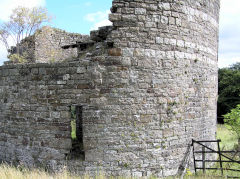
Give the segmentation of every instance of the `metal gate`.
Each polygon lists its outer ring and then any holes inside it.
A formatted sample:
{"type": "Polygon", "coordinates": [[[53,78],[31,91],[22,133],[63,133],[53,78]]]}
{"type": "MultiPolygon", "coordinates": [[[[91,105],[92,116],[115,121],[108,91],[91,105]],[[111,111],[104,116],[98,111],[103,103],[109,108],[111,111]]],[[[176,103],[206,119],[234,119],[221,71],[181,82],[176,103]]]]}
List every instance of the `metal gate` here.
{"type": "Polygon", "coordinates": [[[239,151],[221,151],[220,146],[220,144],[221,140],[212,140],[200,141],[192,140],[193,153],[193,157],[195,173],[199,170],[200,171],[202,170],[205,175],[207,169],[208,170],[220,170],[221,172],[221,176],[224,176],[224,172],[226,171],[230,171],[239,172],[239,175],[235,177],[236,176],[226,176],[229,178],[240,178],[240,161],[234,160],[234,158],[239,151]],[[236,163],[239,165],[239,169],[235,169],[228,167],[224,167],[223,163],[236,163]],[[208,154],[214,154],[214,153],[218,155],[218,159],[216,160],[206,159],[209,158],[205,156],[208,154]],[[217,151],[206,145],[210,143],[217,143],[217,151]],[[219,167],[208,167],[207,163],[219,163],[219,167]],[[199,157],[197,160],[196,155],[200,155],[201,156],[200,160],[199,157]],[[227,155],[225,154],[231,154],[231,156],[227,155]],[[199,150],[199,146],[202,149],[200,150],[199,150]],[[198,150],[195,149],[197,149],[198,147],[198,150]]]}

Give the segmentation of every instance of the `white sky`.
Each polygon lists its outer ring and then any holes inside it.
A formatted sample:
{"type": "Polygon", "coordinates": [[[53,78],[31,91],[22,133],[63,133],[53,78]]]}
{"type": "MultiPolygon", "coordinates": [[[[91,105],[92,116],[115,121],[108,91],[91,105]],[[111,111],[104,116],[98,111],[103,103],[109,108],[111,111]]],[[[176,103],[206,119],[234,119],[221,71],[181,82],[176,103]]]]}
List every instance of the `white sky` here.
{"type": "MultiPolygon", "coordinates": [[[[240,4],[240,0],[221,0],[220,22],[220,26],[219,53],[219,67],[226,67],[231,64],[236,62],[240,62],[240,9],[239,11],[240,4]]],[[[28,7],[43,6],[46,4],[46,0],[0,0],[0,21],[8,20],[7,19],[10,14],[12,10],[18,6],[24,6],[28,7]]],[[[86,14],[85,19],[93,23],[93,25],[91,30],[96,28],[102,25],[109,25],[109,21],[107,19],[109,11],[104,11],[88,14],[86,14]]],[[[5,47],[2,45],[0,45],[0,66],[6,58],[7,53],[5,47]]]]}
{"type": "Polygon", "coordinates": [[[0,0],[0,20],[8,20],[9,15],[11,14],[12,10],[13,9],[19,6],[30,7],[28,8],[39,6],[45,6],[45,0],[0,0]]]}
{"type": "MultiPolygon", "coordinates": [[[[28,8],[39,6],[45,6],[46,1],[44,0],[0,0],[0,21],[7,21],[9,16],[14,8],[18,7],[19,6],[30,7],[28,8]]],[[[5,46],[3,46],[0,42],[0,65],[4,64],[3,63],[3,61],[6,61],[7,52],[5,46]]]]}
{"type": "Polygon", "coordinates": [[[240,9],[239,11],[240,4],[240,0],[221,0],[220,22],[220,26],[219,57],[219,67],[225,67],[233,63],[240,62],[240,9]]]}
{"type": "Polygon", "coordinates": [[[110,14],[110,10],[105,10],[107,11],[99,11],[95,13],[91,13],[87,14],[84,18],[85,20],[93,23],[92,27],[91,27],[90,31],[92,30],[96,30],[99,28],[97,27],[112,25],[112,21],[111,23],[108,19],[108,15],[110,14]]]}

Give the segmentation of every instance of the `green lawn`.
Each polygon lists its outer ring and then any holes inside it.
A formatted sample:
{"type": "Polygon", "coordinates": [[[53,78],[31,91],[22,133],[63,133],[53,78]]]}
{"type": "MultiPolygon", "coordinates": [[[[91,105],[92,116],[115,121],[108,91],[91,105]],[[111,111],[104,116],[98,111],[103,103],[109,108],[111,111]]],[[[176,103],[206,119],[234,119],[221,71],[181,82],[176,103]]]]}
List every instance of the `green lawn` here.
{"type": "MultiPolygon", "coordinates": [[[[221,139],[220,147],[222,151],[231,150],[235,150],[238,143],[238,140],[237,135],[232,132],[229,130],[223,125],[218,125],[217,132],[217,139],[221,139]]],[[[223,168],[227,168],[236,169],[240,170],[240,164],[234,163],[223,163],[223,168]]],[[[234,176],[238,177],[240,176],[240,172],[230,171],[224,171],[224,176],[234,176]]],[[[209,171],[208,169],[207,173],[208,175],[215,176],[221,176],[221,171],[209,171]]],[[[220,164],[218,163],[213,166],[213,168],[220,168],[220,164]]],[[[234,159],[235,160],[240,161],[240,160],[239,156],[235,156],[234,159]]],[[[224,154],[231,158],[233,158],[233,156],[229,154],[224,154]]],[[[222,160],[228,160],[223,157],[222,160]]]]}
{"type": "Polygon", "coordinates": [[[76,120],[75,119],[71,121],[71,137],[74,141],[77,137],[76,136],[76,120]]]}
{"type": "Polygon", "coordinates": [[[224,150],[233,150],[236,146],[238,143],[237,135],[229,130],[223,125],[218,125],[217,132],[217,139],[221,139],[222,142],[220,144],[221,149],[224,150]]]}

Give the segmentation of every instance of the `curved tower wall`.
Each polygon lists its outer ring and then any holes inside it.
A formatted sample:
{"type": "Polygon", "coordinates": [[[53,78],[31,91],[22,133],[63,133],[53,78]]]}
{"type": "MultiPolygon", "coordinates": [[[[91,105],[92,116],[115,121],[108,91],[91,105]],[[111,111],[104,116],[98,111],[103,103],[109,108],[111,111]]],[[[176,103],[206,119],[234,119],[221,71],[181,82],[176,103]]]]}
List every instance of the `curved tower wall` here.
{"type": "Polygon", "coordinates": [[[186,150],[192,139],[199,140],[215,139],[216,123],[217,73],[218,29],[219,0],[114,0],[110,19],[113,23],[113,30],[107,38],[108,48],[99,53],[99,44],[93,46],[96,50],[81,56],[80,60],[76,60],[50,64],[38,64],[8,65],[0,67],[0,161],[24,164],[28,166],[43,166],[55,169],[64,165],[77,172],[95,173],[103,170],[107,175],[158,176],[167,176],[176,174],[185,156],[186,150]],[[68,157],[72,150],[73,142],[71,138],[71,118],[69,106],[81,106],[83,139],[84,161],[75,158],[69,159],[68,157]]]}
{"type": "Polygon", "coordinates": [[[122,78],[114,82],[118,83],[121,81],[121,88],[113,89],[118,95],[114,97],[116,108],[123,112],[116,111],[115,121],[120,124],[118,134],[121,138],[124,148],[124,152],[119,151],[117,155],[120,155],[122,160],[134,168],[132,171],[136,170],[144,175],[155,174],[160,176],[175,175],[186,151],[186,146],[191,143],[192,139],[198,140],[205,139],[203,140],[215,139],[216,125],[216,115],[218,56],[218,34],[219,12],[219,0],[212,0],[204,1],[200,0],[164,0],[150,1],[136,0],[132,1],[124,0],[113,0],[112,14],[109,16],[115,28],[109,39],[113,40],[116,48],[120,48],[122,52],[122,63],[128,62],[129,64],[122,74],[117,76],[122,78]]]}

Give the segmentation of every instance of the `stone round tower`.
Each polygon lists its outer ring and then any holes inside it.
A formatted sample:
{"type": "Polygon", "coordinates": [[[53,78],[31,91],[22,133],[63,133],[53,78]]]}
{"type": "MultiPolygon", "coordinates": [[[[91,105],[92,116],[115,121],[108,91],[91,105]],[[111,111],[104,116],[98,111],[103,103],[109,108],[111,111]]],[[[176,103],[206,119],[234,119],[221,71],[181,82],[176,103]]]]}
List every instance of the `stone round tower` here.
{"type": "Polygon", "coordinates": [[[218,68],[217,64],[218,42],[219,0],[114,0],[109,19],[113,22],[113,27],[101,28],[97,31],[92,32],[90,38],[78,44],[64,46],[65,48],[78,47],[78,58],[53,64],[19,64],[0,66],[0,129],[0,161],[24,164],[31,167],[36,166],[49,167],[53,169],[66,165],[69,169],[77,172],[95,174],[98,170],[114,176],[123,175],[140,177],[145,176],[167,176],[177,174],[180,166],[186,155],[187,149],[192,140],[203,140],[215,139],[216,123],[217,77],[218,68]],[[76,141],[71,135],[72,124],[75,120],[76,141]]]}
{"type": "Polygon", "coordinates": [[[112,131],[118,131],[115,134],[111,133],[113,141],[118,141],[118,147],[122,145],[122,150],[118,149],[116,153],[112,151],[112,160],[117,159],[119,166],[137,176],[148,175],[166,176],[176,174],[181,162],[192,139],[198,140],[203,139],[215,139],[216,125],[216,115],[218,56],[218,36],[219,10],[220,4],[219,0],[114,0],[110,16],[114,29],[109,37],[114,43],[114,47],[122,53],[120,64],[125,67],[118,70],[114,78],[115,89],[111,89],[111,94],[108,99],[114,107],[111,118],[112,131]]]}

